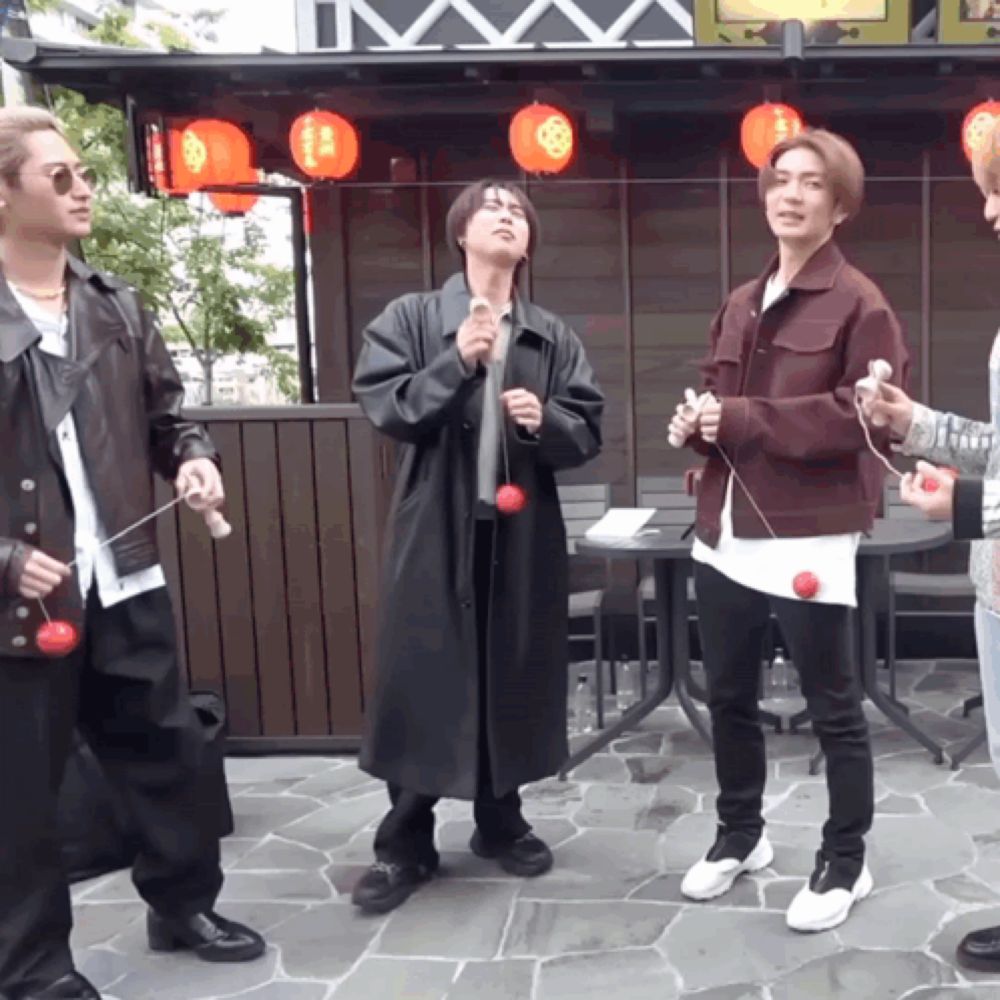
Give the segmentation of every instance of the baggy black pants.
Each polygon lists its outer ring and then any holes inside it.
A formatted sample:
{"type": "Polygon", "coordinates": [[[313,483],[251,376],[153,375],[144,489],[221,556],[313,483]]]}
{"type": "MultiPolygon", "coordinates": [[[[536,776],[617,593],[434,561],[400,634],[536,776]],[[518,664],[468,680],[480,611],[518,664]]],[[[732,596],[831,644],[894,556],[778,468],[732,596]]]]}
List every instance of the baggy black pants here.
{"type": "MultiPolygon", "coordinates": [[[[475,822],[484,840],[492,846],[518,839],[532,828],[523,818],[519,793],[516,789],[497,799],[493,792],[487,734],[487,667],[486,644],[490,582],[490,568],[493,557],[493,527],[490,520],[477,520],[475,558],[475,588],[477,608],[479,690],[478,788],[473,807],[475,822]]],[[[438,866],[438,855],[434,845],[434,806],[439,799],[388,784],[391,807],[377,830],[374,844],[376,857],[382,861],[409,865],[421,864],[433,870],[438,866]]]]}
{"type": "Polygon", "coordinates": [[[69,890],[61,863],[55,820],[56,803],[74,728],[78,726],[131,811],[139,837],[140,851],[132,872],[136,888],[146,903],[165,914],[182,915],[211,909],[223,883],[218,837],[230,832],[232,817],[224,782],[215,769],[203,766],[208,756],[202,727],[190,703],[177,660],[174,621],[167,589],[159,588],[104,609],[92,591],[87,610],[84,642],[68,657],[56,660],[0,658],[0,996],[53,982],[73,968],[69,939],[72,922],[69,890]]]}

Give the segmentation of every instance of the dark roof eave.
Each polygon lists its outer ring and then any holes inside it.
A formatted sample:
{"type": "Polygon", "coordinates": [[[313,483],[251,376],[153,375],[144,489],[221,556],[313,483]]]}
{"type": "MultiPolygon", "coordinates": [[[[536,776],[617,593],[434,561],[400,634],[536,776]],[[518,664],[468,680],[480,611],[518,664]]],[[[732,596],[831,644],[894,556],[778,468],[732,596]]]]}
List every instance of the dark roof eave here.
{"type": "MultiPolygon", "coordinates": [[[[104,46],[67,46],[9,37],[3,39],[0,55],[18,70],[43,73],[73,71],[86,72],[171,71],[230,72],[238,70],[244,73],[331,68],[397,67],[434,65],[505,64],[525,64],[606,63],[663,61],[680,62],[779,62],[784,60],[779,46],[730,47],[726,46],[624,46],[620,48],[542,48],[520,49],[472,48],[424,50],[343,52],[331,50],[297,53],[217,53],[156,52],[104,46]]],[[[1000,61],[1000,45],[949,45],[932,42],[877,46],[806,46],[803,62],[824,61],[962,59],[1000,61]]]]}
{"type": "Polygon", "coordinates": [[[355,86],[376,85],[412,70],[414,82],[432,82],[475,67],[517,68],[526,71],[547,70],[549,82],[565,68],[577,79],[580,66],[626,73],[629,66],[668,64],[675,70],[697,76],[707,64],[752,71],[766,69],[775,76],[808,75],[815,65],[847,64],[857,71],[867,64],[881,68],[893,63],[898,68],[948,64],[969,68],[1000,62],[1000,45],[947,45],[931,42],[892,46],[806,46],[801,60],[786,59],[780,47],[685,46],[656,48],[629,46],[605,49],[564,48],[432,50],[237,54],[148,52],[117,48],[56,45],[28,39],[5,38],[0,51],[10,66],[33,75],[43,82],[64,85],[104,99],[113,94],[154,95],[173,79],[180,85],[194,78],[202,85],[238,79],[243,87],[259,81],[263,88],[279,79],[287,84],[299,81],[306,85],[336,82],[336,76],[322,81],[322,73],[341,74],[355,86]]]}

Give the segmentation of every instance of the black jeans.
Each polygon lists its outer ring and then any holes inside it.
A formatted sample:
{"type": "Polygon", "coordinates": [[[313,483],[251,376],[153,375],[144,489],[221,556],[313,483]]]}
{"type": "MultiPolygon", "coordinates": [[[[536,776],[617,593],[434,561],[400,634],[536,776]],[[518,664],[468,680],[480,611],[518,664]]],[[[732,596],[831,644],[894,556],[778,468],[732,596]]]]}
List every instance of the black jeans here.
{"type": "Polygon", "coordinates": [[[72,923],[70,899],[56,834],[55,807],[75,724],[79,726],[110,779],[117,786],[131,810],[140,838],[140,851],[132,872],[139,894],[154,908],[174,916],[211,909],[222,884],[218,837],[230,830],[231,814],[224,784],[210,767],[204,731],[189,700],[176,657],[173,613],[166,590],[161,587],[104,610],[92,595],[87,607],[85,641],[64,660],[0,658],[0,995],[50,983],[73,969],[69,938],[72,923]]]}
{"type": "MultiPolygon", "coordinates": [[[[475,822],[482,837],[488,844],[496,846],[516,840],[532,829],[521,813],[521,800],[517,789],[497,799],[493,792],[488,741],[487,668],[486,641],[489,601],[490,567],[493,557],[492,522],[483,518],[476,523],[475,570],[475,589],[477,609],[479,692],[478,789],[473,808],[475,822]]],[[[439,857],[434,845],[434,807],[439,798],[416,793],[389,783],[388,791],[392,807],[381,822],[375,837],[374,847],[377,860],[402,864],[422,864],[433,870],[437,868],[439,857]]]]}
{"type": "Polygon", "coordinates": [[[801,679],[802,691],[825,757],[830,813],[821,835],[824,853],[859,861],[864,859],[864,836],[871,827],[874,810],[873,762],[859,679],[850,608],[774,597],[739,585],[707,564],[694,563],[700,634],[707,680],[719,793],[716,805],[720,823],[727,830],[759,834],[763,827],[762,800],[766,774],[765,741],[758,714],[761,650],[770,611],[775,614],[801,679]]]}

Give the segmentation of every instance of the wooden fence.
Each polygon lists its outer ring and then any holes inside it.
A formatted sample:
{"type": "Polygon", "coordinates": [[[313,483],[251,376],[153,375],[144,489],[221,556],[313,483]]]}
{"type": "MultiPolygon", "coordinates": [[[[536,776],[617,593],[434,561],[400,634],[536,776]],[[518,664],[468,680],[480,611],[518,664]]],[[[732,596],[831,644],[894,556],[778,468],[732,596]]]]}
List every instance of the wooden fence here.
{"type": "MultiPolygon", "coordinates": [[[[181,650],[192,689],[212,689],[224,697],[228,707],[231,748],[248,752],[349,750],[359,743],[365,699],[372,684],[376,607],[382,535],[390,488],[389,444],[375,434],[356,404],[266,408],[200,408],[189,411],[192,418],[204,422],[221,453],[232,536],[213,544],[200,517],[182,506],[159,519],[162,557],[174,601],[181,650]]],[[[162,501],[170,498],[169,488],[161,483],[162,501]]]]}

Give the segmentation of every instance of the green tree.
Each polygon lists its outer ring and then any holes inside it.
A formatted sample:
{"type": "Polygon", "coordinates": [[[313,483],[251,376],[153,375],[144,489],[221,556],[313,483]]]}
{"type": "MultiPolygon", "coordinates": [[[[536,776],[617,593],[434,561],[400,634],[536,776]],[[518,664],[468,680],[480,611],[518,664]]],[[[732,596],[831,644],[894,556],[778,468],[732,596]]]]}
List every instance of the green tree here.
{"type": "MultiPolygon", "coordinates": [[[[261,263],[267,246],[263,229],[249,219],[242,223],[243,240],[232,240],[232,223],[210,208],[202,195],[186,200],[164,197],[148,198],[128,193],[124,116],[115,106],[90,104],[78,92],[57,88],[51,94],[53,107],[83,159],[98,170],[99,182],[92,233],[82,246],[91,265],[118,274],[139,289],[173,338],[188,343],[203,370],[205,402],[213,402],[213,373],[220,357],[252,352],[266,359],[286,400],[296,400],[298,377],[296,359],[270,345],[267,334],[292,311],[294,287],[292,269],[261,263]]],[[[136,47],[141,44],[129,30],[128,12],[108,8],[91,36],[103,43],[136,47]]],[[[60,0],[29,0],[32,9],[58,4],[60,0]]],[[[217,15],[207,10],[206,24],[217,15]]]]}

